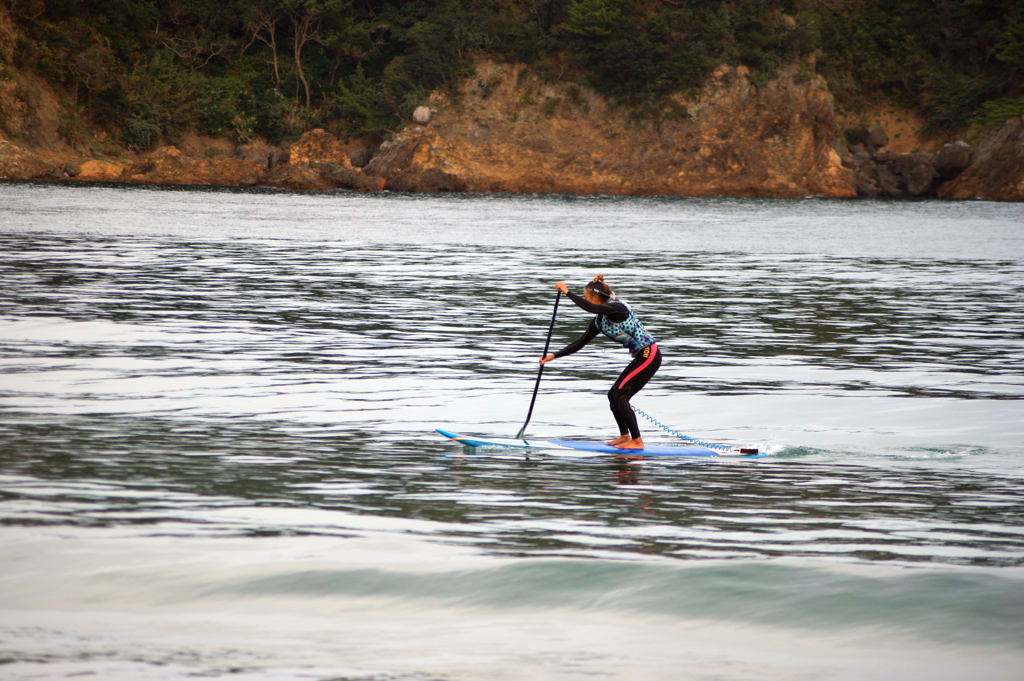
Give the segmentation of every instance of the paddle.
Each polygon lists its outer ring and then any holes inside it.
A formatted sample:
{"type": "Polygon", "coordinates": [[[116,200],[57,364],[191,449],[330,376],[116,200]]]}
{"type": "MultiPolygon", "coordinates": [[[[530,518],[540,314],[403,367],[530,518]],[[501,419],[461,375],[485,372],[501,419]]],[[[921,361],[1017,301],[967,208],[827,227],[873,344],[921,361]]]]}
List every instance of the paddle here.
{"type": "MultiPolygon", "coordinates": [[[[516,439],[522,439],[526,428],[530,420],[539,387],[539,385],[543,372],[544,365],[540,364],[539,370],[526,421],[516,436],[516,439]]],[[[559,290],[556,295],[556,299],[547,338],[542,356],[547,357],[549,346],[557,312],[561,291],[559,290]]]]}

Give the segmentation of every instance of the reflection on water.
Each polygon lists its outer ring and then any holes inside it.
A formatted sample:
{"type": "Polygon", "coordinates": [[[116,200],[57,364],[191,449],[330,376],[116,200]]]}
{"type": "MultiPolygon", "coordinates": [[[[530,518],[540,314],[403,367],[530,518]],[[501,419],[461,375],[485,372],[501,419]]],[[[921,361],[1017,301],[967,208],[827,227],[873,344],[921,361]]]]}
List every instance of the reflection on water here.
{"type": "Polygon", "coordinates": [[[311,433],[289,434],[285,424],[76,417],[59,421],[23,415],[20,423],[2,425],[5,503],[0,508],[3,523],[87,527],[146,526],[155,523],[184,523],[179,531],[248,536],[346,534],[343,517],[365,515],[432,522],[428,540],[476,545],[482,552],[498,555],[604,557],[655,556],[686,559],[802,557],[913,564],[1024,566],[1024,480],[956,468],[878,470],[856,465],[802,463],[799,458],[774,461],[705,461],[625,463],[598,459],[527,458],[520,455],[462,455],[443,442],[365,440],[353,445],[347,432],[321,438],[311,433]],[[316,516],[311,524],[252,522],[243,517],[218,518],[217,510],[248,507],[317,509],[341,514],[316,516]]]}

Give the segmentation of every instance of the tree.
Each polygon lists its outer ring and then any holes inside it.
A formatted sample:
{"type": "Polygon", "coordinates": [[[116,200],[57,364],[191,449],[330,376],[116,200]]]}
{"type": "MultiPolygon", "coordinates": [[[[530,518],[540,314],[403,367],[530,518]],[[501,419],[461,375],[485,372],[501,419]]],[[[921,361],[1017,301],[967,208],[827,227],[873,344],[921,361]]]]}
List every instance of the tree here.
{"type": "Polygon", "coordinates": [[[606,0],[574,0],[568,11],[568,20],[561,25],[561,29],[568,33],[583,37],[608,38],[621,27],[622,19],[622,13],[617,3],[606,0]]]}
{"type": "Polygon", "coordinates": [[[156,34],[165,48],[176,56],[184,66],[194,71],[202,70],[217,56],[229,61],[237,46],[237,41],[230,36],[229,29],[224,23],[222,3],[207,0],[203,2],[187,2],[183,0],[175,0],[165,4],[166,21],[167,31],[158,22],[156,34]]]}
{"type": "Polygon", "coordinates": [[[253,35],[250,45],[258,39],[271,49],[274,85],[279,88],[281,81],[276,37],[278,24],[285,17],[285,10],[277,0],[263,0],[258,2],[246,3],[245,12],[246,27],[253,35]]]}
{"type": "Polygon", "coordinates": [[[302,51],[305,45],[310,42],[325,44],[335,37],[328,29],[327,24],[334,18],[339,18],[347,7],[345,0],[282,0],[292,24],[293,34],[293,64],[296,74],[304,88],[306,107],[311,109],[311,92],[310,85],[302,66],[302,51]]]}

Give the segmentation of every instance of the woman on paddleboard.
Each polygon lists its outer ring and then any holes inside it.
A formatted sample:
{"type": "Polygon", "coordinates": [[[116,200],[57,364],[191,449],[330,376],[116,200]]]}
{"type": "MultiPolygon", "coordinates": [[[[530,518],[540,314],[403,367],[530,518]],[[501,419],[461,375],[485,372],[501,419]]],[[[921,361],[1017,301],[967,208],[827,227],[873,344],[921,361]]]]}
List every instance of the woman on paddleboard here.
{"type": "Polygon", "coordinates": [[[567,296],[578,306],[586,311],[597,315],[581,337],[558,352],[548,354],[539,360],[541,366],[554,359],[575,353],[600,333],[623,345],[633,357],[632,361],[622,372],[608,393],[610,407],[620,430],[620,435],[606,444],[625,449],[643,449],[643,443],[635,415],[629,401],[649,380],[660,367],[662,359],[660,351],[654,339],[624,302],[616,299],[614,291],[604,281],[603,275],[599,274],[585,287],[583,298],[571,292],[563,281],[557,282],[555,287],[567,296]]]}

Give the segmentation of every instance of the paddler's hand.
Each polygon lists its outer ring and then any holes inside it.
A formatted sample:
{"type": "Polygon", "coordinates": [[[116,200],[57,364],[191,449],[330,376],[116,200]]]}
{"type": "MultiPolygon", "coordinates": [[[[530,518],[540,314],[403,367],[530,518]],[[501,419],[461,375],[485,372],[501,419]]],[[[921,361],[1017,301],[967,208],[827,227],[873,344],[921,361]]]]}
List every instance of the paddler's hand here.
{"type": "Polygon", "coordinates": [[[540,359],[538,363],[542,366],[551,360],[555,359],[555,354],[550,353],[540,359]]]}
{"type": "Polygon", "coordinates": [[[560,281],[555,284],[557,290],[564,294],[568,294],[568,289],[564,281],[560,281]]]}

